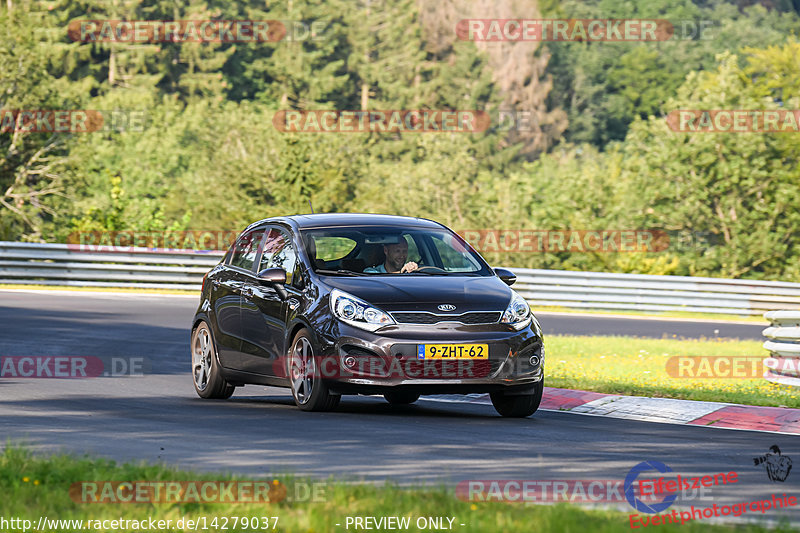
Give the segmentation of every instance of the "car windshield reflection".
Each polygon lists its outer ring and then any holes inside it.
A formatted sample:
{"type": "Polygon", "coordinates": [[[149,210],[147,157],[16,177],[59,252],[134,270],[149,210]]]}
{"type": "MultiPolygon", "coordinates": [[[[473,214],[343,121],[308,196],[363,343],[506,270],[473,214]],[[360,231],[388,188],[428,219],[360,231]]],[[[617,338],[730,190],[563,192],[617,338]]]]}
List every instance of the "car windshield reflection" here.
{"type": "Polygon", "coordinates": [[[451,275],[482,276],[492,276],[491,270],[480,257],[460,236],[445,229],[383,227],[332,227],[302,230],[303,241],[315,272],[327,275],[356,276],[379,275],[402,275],[443,276],[451,275]]]}

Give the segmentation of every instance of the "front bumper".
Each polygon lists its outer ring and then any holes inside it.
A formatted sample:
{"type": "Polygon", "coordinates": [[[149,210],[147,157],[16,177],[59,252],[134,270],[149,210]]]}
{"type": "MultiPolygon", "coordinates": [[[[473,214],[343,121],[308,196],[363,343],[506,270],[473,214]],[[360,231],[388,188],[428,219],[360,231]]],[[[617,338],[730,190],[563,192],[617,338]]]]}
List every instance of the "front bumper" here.
{"type": "Polygon", "coordinates": [[[332,392],[378,394],[390,389],[412,389],[422,394],[488,392],[513,389],[526,390],[544,378],[544,352],[542,340],[530,326],[517,331],[504,324],[470,325],[443,323],[432,325],[392,325],[375,332],[364,331],[337,321],[337,331],[320,338],[322,374],[332,392]],[[453,360],[418,360],[417,345],[431,343],[466,344],[487,344],[489,349],[488,359],[478,360],[461,359],[453,360]]]}

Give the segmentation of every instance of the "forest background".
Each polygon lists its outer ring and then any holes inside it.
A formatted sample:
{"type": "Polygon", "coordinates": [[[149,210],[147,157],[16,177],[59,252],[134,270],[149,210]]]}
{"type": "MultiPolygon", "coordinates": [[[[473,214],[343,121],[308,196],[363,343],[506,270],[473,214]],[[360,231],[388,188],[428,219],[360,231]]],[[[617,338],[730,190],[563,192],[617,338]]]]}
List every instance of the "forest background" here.
{"type": "Polygon", "coordinates": [[[252,221],[271,216],[308,212],[309,200],[317,212],[377,212],[428,217],[460,230],[660,230],[673,237],[669,246],[656,252],[589,252],[485,253],[492,264],[523,267],[800,281],[800,133],[699,133],[671,131],[665,116],[677,109],[800,110],[800,1],[578,0],[296,0],[281,1],[147,0],[4,0],[0,6],[0,110],[63,109],[113,110],[144,115],[144,127],[107,128],[90,134],[0,132],[0,240],[64,242],[75,232],[128,231],[239,230],[252,221]],[[540,18],[669,19],[677,30],[672,38],[656,42],[474,42],[457,38],[456,23],[465,19],[540,18]],[[476,133],[283,133],[272,125],[275,112],[289,110],[483,109],[493,118],[490,129],[476,133]],[[79,42],[68,36],[69,22],[80,20],[282,20],[289,31],[283,40],[263,43],[79,42]],[[525,116],[523,128],[508,119],[525,116]]]}

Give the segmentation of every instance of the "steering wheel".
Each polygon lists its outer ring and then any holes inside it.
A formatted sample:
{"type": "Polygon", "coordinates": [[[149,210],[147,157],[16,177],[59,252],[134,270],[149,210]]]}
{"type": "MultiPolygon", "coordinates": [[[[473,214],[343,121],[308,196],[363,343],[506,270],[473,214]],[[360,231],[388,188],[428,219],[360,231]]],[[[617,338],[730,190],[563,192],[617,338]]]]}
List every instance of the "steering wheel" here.
{"type": "Polygon", "coordinates": [[[439,272],[448,272],[444,269],[439,267],[433,266],[420,266],[414,271],[412,272],[418,272],[422,271],[431,270],[439,272]]]}

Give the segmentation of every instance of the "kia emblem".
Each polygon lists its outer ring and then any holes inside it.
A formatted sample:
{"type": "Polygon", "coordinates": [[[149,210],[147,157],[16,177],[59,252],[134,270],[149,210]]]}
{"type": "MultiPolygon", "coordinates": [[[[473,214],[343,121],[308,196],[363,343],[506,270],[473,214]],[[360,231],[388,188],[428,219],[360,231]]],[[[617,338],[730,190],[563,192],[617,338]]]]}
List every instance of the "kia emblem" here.
{"type": "Polygon", "coordinates": [[[437,310],[438,309],[442,311],[454,311],[456,308],[456,306],[451,304],[441,304],[437,306],[437,310]]]}

